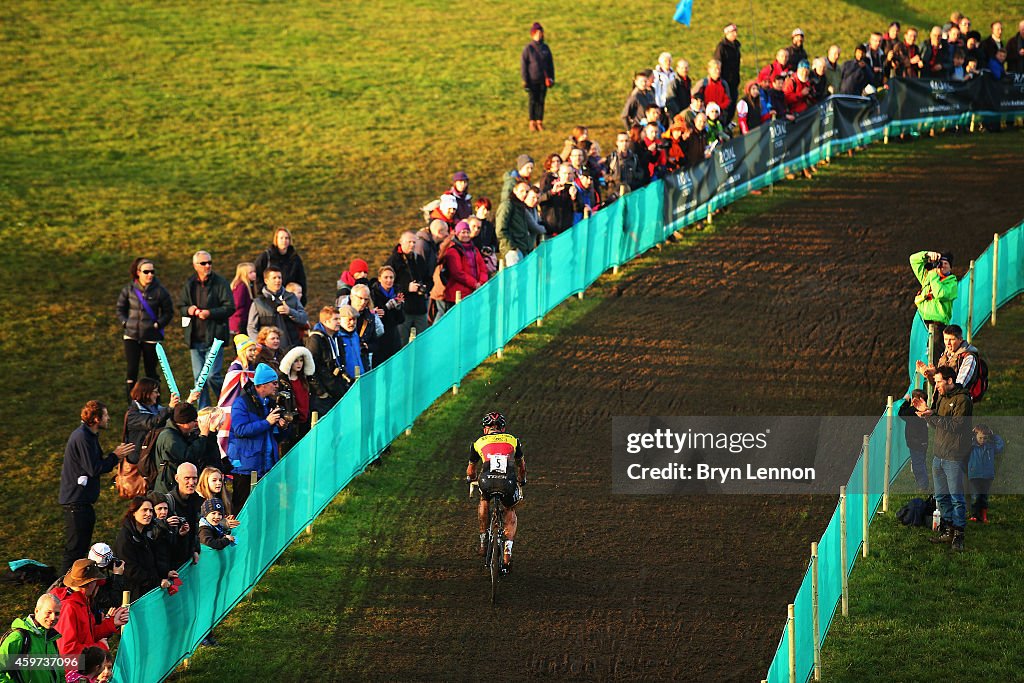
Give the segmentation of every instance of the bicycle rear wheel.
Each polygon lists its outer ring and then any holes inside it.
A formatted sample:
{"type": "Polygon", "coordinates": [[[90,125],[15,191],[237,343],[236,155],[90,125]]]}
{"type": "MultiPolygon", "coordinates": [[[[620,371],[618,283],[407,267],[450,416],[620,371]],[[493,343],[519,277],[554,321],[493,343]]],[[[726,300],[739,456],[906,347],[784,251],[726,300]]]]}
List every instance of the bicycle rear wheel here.
{"type": "Polygon", "coordinates": [[[496,602],[501,573],[501,568],[503,557],[504,536],[502,507],[499,500],[495,497],[490,504],[491,510],[489,532],[491,541],[489,551],[489,566],[491,582],[491,603],[493,606],[496,602]]]}

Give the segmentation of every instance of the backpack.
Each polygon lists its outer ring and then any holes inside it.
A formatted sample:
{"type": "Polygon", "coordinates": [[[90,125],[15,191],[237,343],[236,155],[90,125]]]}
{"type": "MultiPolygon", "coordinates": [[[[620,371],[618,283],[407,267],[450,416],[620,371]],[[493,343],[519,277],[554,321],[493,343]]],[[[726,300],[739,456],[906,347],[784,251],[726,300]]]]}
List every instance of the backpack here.
{"type": "Polygon", "coordinates": [[[975,357],[976,363],[976,367],[972,377],[964,388],[970,396],[974,404],[982,401],[987,390],[989,382],[988,378],[989,372],[987,364],[979,353],[970,353],[975,357]]]}
{"type": "Polygon", "coordinates": [[[926,501],[920,498],[913,498],[896,513],[896,517],[904,526],[925,526],[935,509],[934,497],[930,496],[926,501]]]}
{"type": "MultiPolygon", "coordinates": [[[[120,460],[115,478],[115,485],[121,498],[129,499],[143,495],[152,490],[158,473],[153,451],[158,437],[163,428],[155,428],[148,431],[144,437],[138,451],[139,455],[136,463],[132,463],[126,458],[120,460]]],[[[127,439],[127,413],[122,439],[127,439]]]]}

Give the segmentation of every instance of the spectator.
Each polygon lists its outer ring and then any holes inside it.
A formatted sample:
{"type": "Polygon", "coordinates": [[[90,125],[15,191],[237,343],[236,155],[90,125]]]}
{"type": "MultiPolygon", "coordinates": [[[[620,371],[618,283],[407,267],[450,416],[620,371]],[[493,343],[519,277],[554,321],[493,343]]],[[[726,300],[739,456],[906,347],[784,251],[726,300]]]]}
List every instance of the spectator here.
{"type": "MultiPolygon", "coordinates": [[[[642,186],[643,182],[643,175],[639,167],[639,160],[630,147],[630,141],[628,133],[620,130],[616,137],[616,148],[604,159],[604,165],[607,169],[607,181],[612,193],[612,198],[619,195],[625,194],[642,186]]],[[[541,203],[543,208],[544,202],[544,196],[542,187],[541,203]]],[[[551,225],[546,217],[545,222],[551,225]]]]}
{"type": "Polygon", "coordinates": [[[168,523],[169,507],[166,495],[150,492],[146,497],[154,506],[154,517],[150,530],[151,546],[155,555],[158,566],[172,567],[172,559],[179,536],[181,526],[177,524],[173,532],[168,523]]]}
{"type": "Polygon", "coordinates": [[[357,284],[369,284],[369,265],[363,258],[356,258],[351,261],[348,270],[342,272],[338,282],[337,296],[342,297],[350,294],[351,288],[357,284]]]}
{"type": "Polygon", "coordinates": [[[180,465],[187,462],[194,464],[197,468],[205,465],[206,443],[210,428],[208,422],[203,431],[196,432],[199,425],[198,414],[194,406],[188,403],[180,403],[175,407],[166,427],[161,431],[154,446],[154,458],[157,469],[157,475],[153,490],[158,493],[166,494],[175,487],[174,474],[180,465]]]}
{"type": "Polygon", "coordinates": [[[933,470],[936,502],[941,513],[941,524],[937,535],[929,539],[932,543],[951,543],[953,549],[961,552],[964,548],[964,534],[966,523],[966,506],[964,492],[964,478],[967,473],[967,464],[972,448],[971,418],[973,407],[970,397],[964,388],[955,383],[955,373],[951,368],[943,367],[936,372],[936,390],[940,396],[935,411],[928,407],[923,399],[915,399],[913,403],[918,416],[924,418],[935,431],[933,470]]]}
{"type": "Polygon", "coordinates": [[[103,578],[102,572],[91,559],[78,559],[74,563],[64,580],[64,586],[55,590],[54,595],[60,602],[60,614],[54,629],[62,635],[57,641],[58,652],[64,656],[81,654],[86,647],[100,647],[107,651],[106,638],[114,634],[117,629],[128,621],[128,607],[120,607],[113,611],[112,615],[97,619],[91,610],[91,599],[96,593],[103,578]]]}
{"type": "Polygon", "coordinates": [[[911,27],[906,31],[904,40],[895,44],[891,51],[891,63],[893,67],[892,72],[896,77],[905,78],[919,78],[925,65],[916,42],[919,33],[916,28],[911,27]]]}
{"type": "Polygon", "coordinates": [[[587,218],[600,208],[600,196],[597,190],[593,172],[586,169],[576,175],[573,182],[576,192],[573,201],[573,215],[575,224],[587,218]]]}
{"type": "MultiPolygon", "coordinates": [[[[525,215],[527,219],[527,225],[535,245],[539,243],[548,232],[546,227],[541,217],[538,206],[540,189],[535,186],[529,186],[523,200],[525,208],[525,215]]],[[[487,257],[481,253],[481,257],[484,259],[485,269],[488,275],[492,272],[487,266],[487,257]]],[[[473,234],[472,221],[467,221],[470,231],[470,237],[471,243],[473,234]]]]}
{"type": "Polygon", "coordinates": [[[966,37],[966,48],[965,46],[966,61],[975,63],[975,71],[988,63],[988,61],[981,47],[981,40],[980,35],[973,31],[966,37]]]}
{"type": "Polygon", "coordinates": [[[435,284],[440,278],[438,267],[442,249],[447,247],[451,240],[449,226],[441,220],[430,221],[428,228],[420,231],[417,235],[414,251],[423,257],[429,275],[428,280],[424,283],[428,289],[427,313],[429,326],[436,312],[437,301],[443,300],[443,284],[440,288],[435,284]]]}
{"type": "Polygon", "coordinates": [[[231,505],[225,489],[223,472],[217,468],[207,467],[200,474],[196,490],[205,501],[214,498],[220,498],[224,506],[224,523],[227,528],[233,529],[241,524],[233,514],[231,505]]]}
{"type": "Polygon", "coordinates": [[[800,62],[809,60],[809,56],[804,47],[804,43],[805,37],[804,32],[799,28],[795,28],[791,34],[791,44],[786,49],[787,56],[786,63],[786,70],[792,72],[796,70],[800,62]]]}
{"type": "Polygon", "coordinates": [[[719,42],[714,51],[713,56],[721,65],[721,78],[729,87],[732,100],[730,107],[723,116],[724,121],[729,122],[733,120],[737,99],[739,95],[741,56],[741,44],[738,39],[738,30],[736,24],[732,23],[723,28],[724,38],[719,42]]]}
{"type": "Polygon", "coordinates": [[[104,658],[103,666],[99,674],[96,678],[96,683],[111,683],[113,676],[113,658],[109,652],[106,652],[104,658]]]}
{"type": "Polygon", "coordinates": [[[774,61],[760,70],[758,80],[761,85],[765,87],[770,87],[777,77],[781,75],[784,78],[790,74],[795,68],[795,64],[793,69],[789,69],[789,51],[785,48],[780,48],[776,53],[774,61]]]}
{"type": "Polygon", "coordinates": [[[456,216],[459,206],[458,200],[453,196],[449,194],[442,194],[440,199],[429,203],[424,208],[428,225],[431,221],[440,220],[444,222],[450,230],[458,220],[456,216]]]}
{"type": "MultiPolygon", "coordinates": [[[[191,257],[195,272],[183,286],[179,308],[183,326],[185,343],[190,350],[193,378],[197,384],[213,341],[218,339],[226,343],[229,338],[229,321],[235,310],[234,298],[229,283],[222,277],[213,271],[212,256],[207,251],[198,251],[191,257]]],[[[219,350],[213,362],[207,381],[198,398],[198,407],[202,408],[211,404],[209,394],[212,389],[214,397],[219,397],[223,381],[223,351],[219,350]]]]}
{"type": "Polygon", "coordinates": [[[921,286],[921,290],[915,298],[915,303],[921,317],[932,333],[932,345],[928,354],[932,364],[937,364],[942,352],[942,332],[951,319],[953,302],[958,294],[958,280],[951,270],[952,255],[931,251],[921,251],[910,256],[910,264],[921,286]]]}
{"type": "MultiPolygon", "coordinates": [[[[310,328],[308,321],[304,323],[293,323],[295,337],[298,345],[303,344],[310,328]]],[[[285,290],[294,295],[297,299],[301,300],[303,296],[302,286],[294,282],[290,282],[285,285],[285,290]]]]}
{"type": "Polygon", "coordinates": [[[169,588],[178,575],[169,565],[158,564],[158,555],[153,546],[152,531],[154,516],[154,505],[147,497],[136,497],[130,501],[115,543],[115,551],[124,562],[124,579],[133,601],[155,588],[169,588]]]}
{"type": "Polygon", "coordinates": [[[839,94],[841,87],[842,78],[841,73],[841,65],[839,61],[841,54],[841,48],[834,44],[829,47],[825,63],[825,77],[827,84],[827,91],[828,95],[839,94]]]}
{"type": "MultiPolygon", "coordinates": [[[[485,197],[481,197],[474,201],[474,215],[480,222],[479,234],[474,235],[473,241],[486,257],[485,249],[490,248],[495,255],[498,250],[498,241],[494,224],[489,218],[492,207],[491,199],[485,197]]],[[[551,155],[557,157],[557,155],[551,155]]]]}
{"type": "Polygon", "coordinates": [[[684,134],[685,142],[685,147],[686,167],[691,168],[704,161],[706,157],[707,142],[706,121],[706,114],[700,113],[695,117],[693,125],[688,134],[684,134]]]}
{"type": "Polygon", "coordinates": [[[318,322],[307,340],[307,347],[312,355],[314,372],[311,382],[311,410],[318,412],[321,416],[325,415],[346,391],[350,383],[343,378],[345,366],[343,350],[339,336],[340,320],[337,308],[328,306],[321,309],[318,322]]]}
{"type": "Polygon", "coordinates": [[[391,266],[385,265],[378,270],[378,277],[371,282],[370,293],[372,304],[375,310],[384,312],[380,318],[383,328],[383,332],[378,341],[374,361],[376,365],[381,364],[401,349],[402,345],[400,333],[400,327],[405,320],[404,311],[405,295],[395,286],[396,276],[395,270],[391,266]]]}
{"type": "Polygon", "coordinates": [[[825,58],[821,57],[816,57],[811,64],[811,69],[810,78],[812,98],[814,103],[823,102],[829,95],[827,77],[827,63],[825,58]]]}
{"type": "Polygon", "coordinates": [[[637,157],[638,163],[638,168],[641,175],[641,186],[647,184],[650,180],[649,170],[650,154],[644,140],[643,129],[640,125],[635,125],[630,127],[627,133],[630,141],[629,144],[630,151],[637,157]]]}
{"type": "Polygon", "coordinates": [[[273,326],[261,327],[256,338],[257,344],[261,347],[256,359],[256,363],[266,363],[276,370],[281,360],[284,356],[286,352],[282,347],[282,331],[278,328],[273,326]]]}
{"type": "Polygon", "coordinates": [[[787,113],[795,116],[801,114],[814,104],[813,89],[810,80],[810,66],[807,61],[802,61],[798,66],[795,74],[786,79],[783,89],[787,113]]]}
{"type": "Polygon", "coordinates": [[[572,167],[565,163],[558,168],[557,177],[549,185],[546,178],[539,197],[541,217],[548,230],[552,235],[556,235],[569,229],[573,224],[573,203],[575,191],[573,184],[575,173],[572,167]]]}
{"type": "Polygon", "coordinates": [[[549,166],[549,161],[553,161],[552,157],[558,158],[560,164],[562,160],[568,160],[571,153],[575,150],[579,150],[582,153],[580,159],[586,159],[589,155],[592,142],[589,138],[589,130],[584,126],[575,126],[572,131],[572,135],[564,140],[561,154],[555,155],[550,155],[545,161],[543,166],[547,174],[551,173],[549,166]]]}
{"type": "Polygon", "coordinates": [[[888,26],[886,32],[882,35],[881,48],[885,56],[885,61],[884,78],[886,82],[893,74],[893,51],[900,42],[899,33],[902,25],[897,21],[892,21],[888,26]]]}
{"type": "Polygon", "coordinates": [[[482,247],[478,244],[482,229],[483,222],[476,216],[471,216],[467,221],[470,227],[471,234],[471,238],[483,256],[488,274],[492,275],[498,270],[497,253],[498,248],[496,242],[493,247],[488,245],[482,247]]]}
{"type": "Polygon", "coordinates": [[[866,47],[863,45],[859,45],[854,48],[854,57],[843,64],[841,73],[842,80],[839,94],[861,96],[872,81],[871,67],[865,59],[866,47]]]}
{"type": "Polygon", "coordinates": [[[721,63],[714,59],[708,62],[708,76],[695,86],[705,104],[717,103],[723,112],[729,111],[736,94],[730,90],[729,86],[721,77],[721,63]]]}
{"type": "Polygon", "coordinates": [[[544,40],[543,26],[538,22],[534,22],[530,32],[531,40],[524,49],[521,56],[521,78],[524,88],[529,92],[529,126],[531,131],[543,131],[544,108],[547,89],[553,86],[555,79],[555,72],[551,50],[544,40]]]}
{"type": "Polygon", "coordinates": [[[369,354],[367,366],[363,369],[367,372],[373,367],[373,357],[377,350],[384,331],[382,319],[384,311],[379,308],[373,308],[371,295],[369,287],[365,285],[355,285],[347,302],[343,297],[338,306],[349,304],[357,311],[357,325],[359,337],[363,346],[369,354]]]}
{"type": "Polygon", "coordinates": [[[936,370],[940,367],[951,367],[956,373],[956,383],[962,386],[967,387],[973,382],[977,368],[978,349],[964,341],[962,328],[958,325],[947,325],[942,332],[943,353],[935,364],[925,365],[922,361],[918,361],[916,367],[917,371],[930,382],[934,382],[936,370]]]}
{"type": "Polygon", "coordinates": [[[637,71],[634,76],[634,87],[627,99],[620,118],[626,128],[634,124],[640,124],[644,117],[647,109],[652,106],[657,106],[654,95],[650,90],[648,77],[646,71],[637,71]]]}
{"type": "Polygon", "coordinates": [[[105,404],[91,399],[81,410],[81,425],[72,433],[67,441],[61,474],[59,501],[64,510],[65,534],[66,541],[61,572],[66,572],[75,561],[86,556],[90,548],[95,521],[94,503],[98,500],[102,475],[113,470],[119,458],[123,458],[135,451],[132,443],[121,443],[110,453],[104,455],[99,442],[98,432],[109,427],[109,414],[105,404]]]}
{"type": "MultiPolygon", "coordinates": [[[[427,328],[427,301],[428,287],[426,283],[430,282],[432,274],[422,256],[414,250],[417,240],[416,234],[408,230],[401,235],[398,243],[386,263],[395,273],[395,287],[398,292],[404,295],[403,320],[398,326],[399,348],[407,344],[413,328],[419,333],[427,328]]],[[[489,209],[490,201],[483,197],[484,205],[489,209]]],[[[314,350],[314,356],[319,366],[320,360],[314,350]]],[[[475,201],[480,204],[481,199],[475,201]]],[[[322,376],[318,371],[317,376],[322,376]]]]}
{"type": "Polygon", "coordinates": [[[662,52],[658,58],[658,62],[653,71],[651,82],[655,104],[661,109],[665,109],[670,88],[670,84],[677,78],[676,74],[672,68],[672,55],[668,52],[662,52]]]}
{"type": "MultiPolygon", "coordinates": [[[[666,152],[661,143],[661,136],[658,126],[652,123],[645,126],[644,125],[642,143],[646,149],[646,157],[648,161],[647,170],[648,177],[652,179],[661,178],[664,174],[667,162],[667,157],[666,152]]],[[[575,196],[573,198],[575,207],[575,196]]]]}
{"type": "Polygon", "coordinates": [[[898,411],[898,416],[903,420],[905,428],[904,437],[910,453],[911,468],[919,492],[926,492],[930,490],[927,469],[928,432],[927,423],[916,416],[916,411],[911,402],[915,399],[925,400],[927,396],[925,390],[915,389],[905,399],[898,411]]]}
{"type": "Polygon", "coordinates": [[[684,117],[678,117],[668,131],[662,136],[668,140],[668,145],[665,150],[666,158],[666,171],[670,173],[674,173],[685,167],[685,150],[683,146],[683,135],[687,132],[688,128],[684,117]]]}
{"type": "Polygon", "coordinates": [[[770,120],[772,112],[771,103],[769,99],[763,96],[761,89],[756,80],[752,80],[747,83],[744,97],[737,104],[737,117],[741,133],[745,134],[765,121],[770,120]]]}
{"type": "Polygon", "coordinates": [[[150,431],[164,427],[174,408],[179,402],[177,394],[172,395],[168,406],[159,406],[160,388],[156,380],[149,378],[141,378],[135,385],[131,394],[132,402],[126,413],[123,441],[133,445],[133,452],[126,457],[129,463],[138,464],[143,442],[150,431]]]}
{"type": "Polygon", "coordinates": [[[204,467],[211,467],[218,468],[225,472],[230,472],[231,468],[230,463],[222,456],[216,436],[224,420],[225,415],[224,410],[218,407],[208,406],[198,411],[198,428],[200,432],[207,431],[213,438],[208,437],[200,461],[204,467]]]}
{"type": "Polygon", "coordinates": [[[247,328],[248,335],[254,339],[261,327],[277,327],[282,333],[282,345],[285,351],[289,350],[300,343],[295,326],[308,324],[308,317],[301,302],[292,294],[283,288],[282,271],[276,266],[270,265],[263,272],[264,286],[250,307],[247,328]]]}
{"type": "Polygon", "coordinates": [[[225,512],[225,504],[220,498],[214,497],[204,501],[201,510],[202,518],[200,522],[200,529],[199,534],[201,544],[216,550],[222,550],[227,547],[236,545],[236,539],[230,532],[227,526],[223,524],[225,512]]]}
{"type": "Polygon", "coordinates": [[[250,493],[250,475],[254,470],[259,477],[264,477],[278,459],[278,445],[274,435],[276,431],[285,427],[281,409],[277,407],[270,409],[268,399],[276,393],[278,388],[277,373],[267,364],[259,364],[256,369],[252,383],[252,390],[243,391],[235,400],[232,407],[231,437],[228,444],[228,456],[233,465],[234,485],[232,508],[240,511],[250,493]]]}
{"type": "Polygon", "coordinates": [[[869,37],[865,57],[871,72],[871,84],[877,89],[883,87],[885,79],[884,73],[887,62],[885,53],[882,48],[882,34],[878,32],[872,32],[869,37]]]}
{"type": "Polygon", "coordinates": [[[727,141],[730,137],[727,132],[721,119],[721,108],[715,103],[709,103],[705,111],[706,121],[706,134],[709,144],[720,144],[727,141]]]}
{"type": "MultiPolygon", "coordinates": [[[[1005,74],[1005,64],[1007,53],[1005,49],[999,48],[996,52],[994,57],[989,61],[988,68],[992,75],[993,79],[998,80],[1002,80],[1005,74]]],[[[987,127],[993,131],[1000,131],[998,126],[987,127]]]]}
{"type": "Polygon", "coordinates": [[[676,78],[668,85],[666,96],[666,113],[671,121],[679,113],[687,109],[690,103],[693,86],[689,73],[689,62],[683,58],[676,61],[676,78]]]}
{"type": "Polygon", "coordinates": [[[773,81],[762,91],[762,98],[769,102],[770,117],[785,117],[787,111],[784,90],[785,80],[789,77],[782,74],[778,74],[773,77],[773,81]]]}
{"type": "Polygon", "coordinates": [[[218,408],[223,411],[223,419],[217,434],[218,444],[222,457],[226,457],[228,440],[230,432],[231,418],[230,411],[235,399],[241,392],[245,384],[251,380],[257,363],[256,359],[260,351],[260,345],[248,336],[240,334],[235,336],[234,341],[237,357],[229,366],[218,404],[218,408]]]}
{"type": "MultiPolygon", "coordinates": [[[[12,621],[10,630],[0,643],[0,659],[9,662],[16,656],[57,658],[59,654],[57,641],[62,635],[54,628],[61,611],[61,601],[50,593],[43,593],[37,600],[33,613],[23,618],[17,618],[12,621]]],[[[13,683],[19,681],[26,683],[55,683],[64,678],[64,668],[56,664],[52,669],[35,669],[0,672],[0,681],[13,683]]]]}
{"type": "Polygon", "coordinates": [[[106,659],[109,655],[109,652],[99,647],[86,647],[78,658],[78,664],[77,669],[66,671],[66,683],[96,683],[105,663],[106,659]]]}
{"type": "Polygon", "coordinates": [[[1002,437],[994,433],[992,429],[985,425],[979,424],[973,428],[974,439],[968,463],[968,477],[973,495],[971,516],[968,520],[988,524],[989,494],[995,474],[995,457],[1004,451],[1005,443],[1002,437]]]}
{"type": "Polygon", "coordinates": [[[449,307],[454,306],[457,294],[464,298],[473,292],[486,282],[488,277],[483,259],[480,253],[472,243],[468,222],[460,221],[456,226],[455,232],[456,238],[451,247],[445,254],[444,261],[448,276],[448,280],[445,292],[445,300],[449,307]]]}
{"type": "Polygon", "coordinates": [[[1001,22],[996,21],[991,24],[991,35],[982,42],[982,49],[987,60],[991,60],[996,57],[996,52],[1001,49],[1005,50],[1005,46],[1002,40],[1003,26],[1001,22]]]}
{"type": "MultiPolygon", "coordinates": [[[[586,156],[582,149],[577,148],[573,148],[568,156],[567,162],[574,172],[574,175],[577,176],[586,171],[590,170],[586,162],[586,156]]],[[[660,110],[654,107],[648,111],[656,116],[660,116],[660,110]]],[[[660,122],[656,119],[651,121],[658,124],[660,130],[660,122]]]]}
{"type": "Polygon", "coordinates": [[[344,367],[341,377],[349,387],[369,366],[369,361],[366,350],[360,341],[356,327],[358,319],[358,314],[352,306],[340,306],[339,311],[339,339],[342,356],[344,360],[344,367]]]}
{"type": "Polygon", "coordinates": [[[447,190],[445,194],[452,196],[456,199],[457,205],[455,213],[455,218],[459,220],[467,218],[472,214],[472,196],[468,193],[469,179],[468,174],[464,171],[460,170],[453,174],[452,181],[452,186],[447,190]]]}
{"type": "MultiPolygon", "coordinates": [[[[199,560],[198,528],[199,514],[202,498],[195,491],[198,480],[198,469],[193,463],[185,462],[178,466],[175,476],[176,486],[164,496],[168,504],[167,523],[172,532],[171,537],[173,541],[171,546],[170,567],[179,567],[187,561],[197,564],[199,560]]],[[[235,487],[239,487],[239,477],[235,477],[235,487]]],[[[246,475],[245,486],[249,483],[246,475]]]]}
{"type": "Polygon", "coordinates": [[[234,311],[229,319],[229,331],[232,337],[244,333],[247,328],[248,313],[255,291],[256,271],[253,262],[243,262],[236,265],[236,273],[230,284],[234,305],[234,311]]]}
{"type": "Polygon", "coordinates": [[[279,440],[279,450],[283,457],[291,447],[307,434],[310,428],[311,410],[309,377],[315,373],[315,365],[310,351],[304,347],[295,347],[281,360],[280,371],[278,405],[282,406],[285,412],[286,427],[279,440]],[[288,415],[293,416],[289,420],[288,415]]]}
{"type": "Polygon", "coordinates": [[[929,77],[942,78],[947,68],[945,57],[946,53],[945,46],[942,40],[941,31],[941,27],[933,26],[930,32],[928,43],[922,49],[923,75],[929,77]]]}
{"type": "Polygon", "coordinates": [[[959,82],[968,80],[969,76],[969,72],[965,67],[966,57],[964,49],[956,49],[953,55],[952,67],[949,72],[949,80],[959,82]]]}
{"type": "Polygon", "coordinates": [[[307,280],[302,260],[292,244],[293,240],[290,231],[283,227],[278,227],[274,232],[273,243],[255,259],[256,282],[266,282],[265,272],[272,267],[276,267],[281,276],[282,284],[295,282],[302,286],[304,295],[298,302],[304,306],[306,302],[307,280]]]}
{"type": "Polygon", "coordinates": [[[506,175],[505,186],[502,191],[502,201],[496,213],[496,231],[499,241],[500,253],[508,266],[513,266],[532,251],[533,245],[530,238],[526,220],[525,207],[522,202],[530,185],[529,176],[533,169],[533,160],[526,155],[522,155],[516,160],[519,171],[515,177],[511,176],[514,171],[506,175]],[[523,173],[523,169],[528,169],[527,173],[523,173]]]}
{"type": "Polygon", "coordinates": [[[138,258],[131,263],[130,272],[132,281],[121,290],[117,304],[117,312],[123,329],[122,333],[127,366],[125,396],[130,398],[130,393],[138,377],[140,358],[144,364],[146,376],[157,377],[157,362],[156,343],[163,340],[165,328],[173,318],[174,308],[170,295],[157,279],[155,266],[150,259],[138,258]]]}
{"type": "Polygon", "coordinates": [[[965,41],[970,33],[972,32],[971,29],[972,23],[969,17],[965,16],[960,18],[959,24],[960,33],[963,37],[965,41]]]}
{"type": "Polygon", "coordinates": [[[1007,71],[1015,73],[1024,73],[1024,19],[1018,24],[1018,31],[1007,42],[1007,71]]]}

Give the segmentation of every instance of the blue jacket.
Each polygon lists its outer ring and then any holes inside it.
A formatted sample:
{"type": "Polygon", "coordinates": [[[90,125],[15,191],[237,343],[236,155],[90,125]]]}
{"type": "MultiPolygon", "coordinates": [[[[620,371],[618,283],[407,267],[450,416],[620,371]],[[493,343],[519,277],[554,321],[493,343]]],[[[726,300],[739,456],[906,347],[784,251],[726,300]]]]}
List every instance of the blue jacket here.
{"type": "Polygon", "coordinates": [[[994,479],[995,475],[994,461],[996,456],[1004,451],[1005,441],[998,435],[994,434],[991,440],[982,445],[975,443],[972,449],[968,463],[968,479],[994,479]]]}
{"type": "Polygon", "coordinates": [[[246,475],[255,470],[261,478],[268,472],[276,461],[278,445],[273,435],[275,427],[266,421],[266,417],[270,412],[267,408],[266,399],[261,399],[261,405],[256,406],[245,390],[234,401],[231,408],[231,422],[227,453],[235,474],[246,475]]]}
{"type": "Polygon", "coordinates": [[[356,368],[358,367],[358,376],[366,374],[369,364],[363,352],[361,341],[357,332],[347,332],[343,329],[339,331],[337,338],[344,361],[344,371],[350,379],[355,380],[357,376],[356,368]]]}

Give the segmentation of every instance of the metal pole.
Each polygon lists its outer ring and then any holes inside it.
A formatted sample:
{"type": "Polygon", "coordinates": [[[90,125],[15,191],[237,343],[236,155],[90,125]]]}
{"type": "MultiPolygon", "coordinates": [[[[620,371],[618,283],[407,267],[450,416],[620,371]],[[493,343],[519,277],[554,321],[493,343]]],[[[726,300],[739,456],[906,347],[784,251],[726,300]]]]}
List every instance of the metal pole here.
{"type": "Polygon", "coordinates": [[[973,334],[973,315],[975,291],[975,261],[971,259],[968,274],[969,282],[968,307],[968,311],[966,337],[967,343],[971,345],[973,334]]]}
{"type": "Polygon", "coordinates": [[[862,529],[863,535],[862,556],[866,558],[869,552],[869,503],[869,446],[870,436],[866,434],[863,438],[863,448],[862,452],[863,464],[863,492],[862,529]]]}
{"type": "MultiPolygon", "coordinates": [[[[462,365],[461,361],[462,333],[462,310],[459,305],[463,299],[460,291],[456,291],[455,296],[455,301],[457,329],[457,335],[458,343],[456,351],[457,373],[461,379],[461,369],[462,365]]],[[[458,395],[459,391],[459,382],[457,381],[452,388],[453,395],[458,395]]]]}
{"type": "Polygon", "coordinates": [[[821,681],[821,654],[819,608],[819,578],[818,555],[818,546],[817,542],[811,542],[811,551],[812,589],[812,618],[814,653],[814,681],[821,681]]]}
{"type": "Polygon", "coordinates": [[[991,323],[992,326],[996,326],[997,318],[997,296],[999,253],[999,234],[995,233],[993,240],[992,292],[991,323]]]}
{"type": "Polygon", "coordinates": [[[888,512],[888,508],[890,489],[891,455],[893,431],[893,396],[888,396],[886,411],[886,435],[885,458],[883,493],[881,512],[883,514],[888,512]]]}
{"type": "Polygon", "coordinates": [[[840,487],[840,530],[841,542],[840,546],[841,572],[841,612],[844,617],[849,615],[849,588],[847,571],[848,561],[847,538],[847,519],[846,486],[840,487]]]}
{"type": "MultiPolygon", "coordinates": [[[[312,411],[310,421],[310,431],[312,431],[315,427],[319,420],[319,415],[318,411],[312,411]]],[[[305,527],[305,534],[311,535],[313,530],[311,523],[305,527]]],[[[313,470],[315,463],[315,458],[310,458],[311,470],[313,470]]],[[[310,485],[312,485],[314,471],[311,471],[310,475],[310,485]]],[[[312,501],[312,496],[310,498],[312,501]]]]}
{"type": "Polygon", "coordinates": [[[496,313],[497,319],[497,333],[500,346],[496,353],[498,359],[503,359],[504,343],[504,328],[505,296],[506,287],[505,284],[506,277],[501,274],[504,268],[504,259],[499,259],[498,264],[498,304],[496,313]]]}

